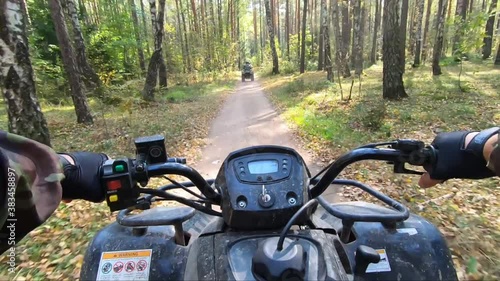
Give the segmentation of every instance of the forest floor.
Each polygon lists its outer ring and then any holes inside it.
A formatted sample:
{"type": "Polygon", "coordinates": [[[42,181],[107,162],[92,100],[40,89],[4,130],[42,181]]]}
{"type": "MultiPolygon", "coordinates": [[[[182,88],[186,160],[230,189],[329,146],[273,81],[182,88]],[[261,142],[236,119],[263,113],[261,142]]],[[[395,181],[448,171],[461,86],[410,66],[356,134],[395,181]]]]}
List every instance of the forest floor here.
{"type": "MultiPolygon", "coordinates": [[[[458,85],[460,66],[444,62],[443,75],[434,78],[429,66],[406,70],[404,82],[409,98],[400,101],[386,102],[382,101],[382,64],[367,68],[361,78],[361,89],[357,78],[342,79],[343,101],[339,84],[326,82],[326,72],[307,72],[301,75],[296,74],[268,77],[262,82],[265,90],[288,123],[316,155],[317,159],[325,164],[358,145],[402,138],[414,138],[430,143],[438,132],[465,129],[480,129],[500,124],[500,68],[494,68],[492,64],[466,62],[463,66],[460,89],[458,85]],[[352,99],[346,102],[352,86],[352,99]]],[[[414,212],[428,219],[438,227],[450,246],[460,280],[500,280],[500,268],[500,183],[497,178],[478,181],[462,180],[451,180],[439,186],[424,190],[417,186],[418,176],[400,175],[393,174],[389,165],[385,166],[373,161],[356,164],[345,170],[341,177],[355,179],[369,184],[405,204],[414,212]]],[[[365,197],[359,190],[347,188],[342,195],[346,200],[358,200],[365,197]]]]}
{"type": "MultiPolygon", "coordinates": [[[[167,153],[175,157],[186,157],[189,164],[199,159],[210,125],[224,101],[235,86],[236,75],[217,82],[209,83],[199,83],[188,86],[172,86],[168,91],[160,90],[156,92],[157,99],[156,103],[143,103],[138,94],[144,81],[130,81],[121,86],[115,86],[109,90],[113,92],[110,101],[113,105],[104,105],[91,99],[90,104],[95,115],[95,125],[85,126],[77,124],[73,106],[61,106],[41,105],[50,129],[53,148],[57,151],[86,151],[103,152],[113,157],[125,156],[133,157],[135,149],[133,142],[135,137],[158,134],[165,136],[167,153]]],[[[8,274],[7,255],[0,256],[0,280],[73,280],[78,279],[87,245],[97,231],[114,220],[116,213],[111,215],[105,203],[97,204],[78,200],[61,204],[58,209],[47,222],[32,232],[16,246],[16,260],[17,266],[15,276],[8,274]]],[[[7,128],[7,118],[3,105],[0,114],[0,128],[7,128]]],[[[160,180],[150,180],[151,184],[160,184],[160,180]]]]}

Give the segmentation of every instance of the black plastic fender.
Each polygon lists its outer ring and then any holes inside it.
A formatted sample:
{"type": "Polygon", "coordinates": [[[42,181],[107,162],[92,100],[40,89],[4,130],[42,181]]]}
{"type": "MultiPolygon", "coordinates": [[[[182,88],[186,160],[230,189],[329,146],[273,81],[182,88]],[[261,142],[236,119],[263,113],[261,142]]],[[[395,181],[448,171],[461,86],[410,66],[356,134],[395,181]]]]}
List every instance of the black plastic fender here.
{"type": "MultiPolygon", "coordinates": [[[[451,254],[444,238],[435,226],[420,216],[413,214],[406,220],[391,226],[375,222],[355,222],[352,230],[353,232],[349,243],[343,243],[339,240],[333,241],[338,252],[341,260],[347,272],[354,275],[354,280],[441,280],[458,280],[454,266],[451,254]],[[355,251],[361,245],[369,246],[381,253],[383,260],[377,264],[370,264],[366,272],[361,274],[354,274],[355,258],[355,251]]],[[[319,224],[323,228],[330,226],[338,232],[342,226],[341,221],[327,213],[323,208],[318,208],[313,217],[313,224],[319,224]]],[[[391,212],[391,210],[381,206],[364,202],[349,202],[344,204],[351,204],[354,211],[363,208],[363,212],[384,213],[391,212]]]]}

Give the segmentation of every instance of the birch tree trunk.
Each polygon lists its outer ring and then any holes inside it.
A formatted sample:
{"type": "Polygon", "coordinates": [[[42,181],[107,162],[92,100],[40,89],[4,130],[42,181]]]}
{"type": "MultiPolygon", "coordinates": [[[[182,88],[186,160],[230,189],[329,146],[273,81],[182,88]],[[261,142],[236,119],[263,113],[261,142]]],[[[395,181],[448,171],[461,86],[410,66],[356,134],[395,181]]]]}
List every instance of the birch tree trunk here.
{"type": "Polygon", "coordinates": [[[36,94],[36,90],[33,71],[29,54],[28,40],[26,34],[26,16],[23,12],[22,4],[20,0],[0,0],[0,22],[6,25],[0,29],[0,61],[0,88],[2,88],[4,101],[7,106],[8,124],[8,130],[12,133],[24,136],[50,146],[50,136],[46,121],[40,107],[36,94]]]}

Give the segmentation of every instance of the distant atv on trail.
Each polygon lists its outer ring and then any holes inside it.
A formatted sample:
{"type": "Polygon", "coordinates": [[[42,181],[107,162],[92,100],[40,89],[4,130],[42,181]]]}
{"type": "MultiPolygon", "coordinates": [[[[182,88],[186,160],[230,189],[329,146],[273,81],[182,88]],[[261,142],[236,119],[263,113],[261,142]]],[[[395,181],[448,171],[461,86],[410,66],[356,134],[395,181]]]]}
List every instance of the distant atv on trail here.
{"type": "Polygon", "coordinates": [[[254,74],[252,66],[249,62],[246,62],[243,67],[243,68],[241,76],[242,82],[245,82],[246,79],[251,79],[249,80],[254,81],[254,74]]]}

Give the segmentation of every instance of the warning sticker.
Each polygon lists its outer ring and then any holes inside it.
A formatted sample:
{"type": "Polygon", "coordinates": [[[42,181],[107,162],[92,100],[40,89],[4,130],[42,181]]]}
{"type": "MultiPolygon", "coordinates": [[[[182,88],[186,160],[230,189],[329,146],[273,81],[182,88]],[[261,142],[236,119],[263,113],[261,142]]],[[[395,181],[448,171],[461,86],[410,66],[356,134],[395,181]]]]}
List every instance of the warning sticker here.
{"type": "Polygon", "coordinates": [[[391,269],[387,255],[385,249],[378,249],[376,250],[380,255],[381,260],[377,263],[370,263],[366,270],[366,273],[379,272],[386,272],[391,271],[391,269]]]}
{"type": "Polygon", "coordinates": [[[143,250],[120,251],[110,252],[104,252],[102,253],[96,280],[149,280],[150,267],[152,251],[151,249],[145,249],[143,250]]]}

